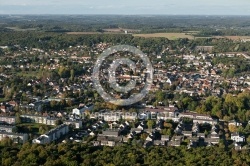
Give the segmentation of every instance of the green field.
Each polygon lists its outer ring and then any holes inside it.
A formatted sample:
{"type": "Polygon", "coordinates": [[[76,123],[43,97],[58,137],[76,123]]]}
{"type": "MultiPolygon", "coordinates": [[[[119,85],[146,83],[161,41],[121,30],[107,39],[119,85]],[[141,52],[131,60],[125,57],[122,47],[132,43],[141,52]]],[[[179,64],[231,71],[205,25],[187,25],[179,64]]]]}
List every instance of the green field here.
{"type": "Polygon", "coordinates": [[[143,37],[147,38],[160,37],[168,38],[170,40],[175,40],[181,38],[195,39],[193,38],[195,37],[189,34],[183,33],[150,33],[148,34],[133,34],[133,36],[138,37],[143,37]]]}
{"type": "Polygon", "coordinates": [[[37,29],[35,28],[28,28],[24,29],[17,27],[5,27],[8,29],[15,31],[33,31],[37,29]]]}

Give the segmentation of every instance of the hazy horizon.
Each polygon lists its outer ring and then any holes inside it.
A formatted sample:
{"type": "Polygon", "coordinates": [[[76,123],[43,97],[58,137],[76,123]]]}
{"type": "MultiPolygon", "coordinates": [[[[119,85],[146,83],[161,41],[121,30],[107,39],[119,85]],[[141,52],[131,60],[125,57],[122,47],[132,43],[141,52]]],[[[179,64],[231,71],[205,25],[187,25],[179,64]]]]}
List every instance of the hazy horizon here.
{"type": "Polygon", "coordinates": [[[73,0],[69,1],[63,0],[45,0],[41,1],[27,0],[7,0],[9,1],[0,0],[0,14],[4,14],[43,15],[83,15],[148,15],[232,15],[230,16],[239,15],[250,15],[250,1],[246,0],[237,0],[239,1],[231,0],[212,0],[208,1],[202,0],[170,0],[166,1],[162,0],[139,0],[135,1],[129,0],[125,1],[109,0],[104,1],[102,0],[73,0]]]}

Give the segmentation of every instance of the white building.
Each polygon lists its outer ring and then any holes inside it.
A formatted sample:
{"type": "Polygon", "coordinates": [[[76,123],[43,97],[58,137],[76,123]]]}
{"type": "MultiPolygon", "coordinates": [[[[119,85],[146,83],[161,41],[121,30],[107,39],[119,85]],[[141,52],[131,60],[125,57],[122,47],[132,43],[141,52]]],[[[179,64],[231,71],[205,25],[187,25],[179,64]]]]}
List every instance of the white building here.
{"type": "Polygon", "coordinates": [[[32,140],[33,143],[42,144],[44,144],[51,143],[51,142],[56,140],[67,134],[69,132],[69,128],[68,125],[64,124],[63,124],[59,126],[58,126],[55,128],[51,130],[45,134],[41,135],[37,138],[32,140]]]}
{"type": "Polygon", "coordinates": [[[245,142],[245,136],[244,136],[237,132],[233,132],[235,133],[231,133],[231,140],[232,140],[238,143],[239,142],[245,142]]]}
{"type": "Polygon", "coordinates": [[[82,121],[81,120],[77,121],[72,120],[68,120],[63,122],[68,125],[72,125],[77,129],[82,128],[82,121]]]}
{"type": "Polygon", "coordinates": [[[15,143],[26,143],[24,142],[28,141],[28,134],[22,133],[14,133],[4,132],[0,132],[0,141],[5,138],[9,138],[15,143]]]}

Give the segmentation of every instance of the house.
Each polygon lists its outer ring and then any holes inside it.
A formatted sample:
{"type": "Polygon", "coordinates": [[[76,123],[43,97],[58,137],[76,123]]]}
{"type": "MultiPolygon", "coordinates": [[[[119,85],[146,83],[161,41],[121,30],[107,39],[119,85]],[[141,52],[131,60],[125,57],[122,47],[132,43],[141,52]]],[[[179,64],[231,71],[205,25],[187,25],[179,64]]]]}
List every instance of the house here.
{"type": "Polygon", "coordinates": [[[95,136],[95,134],[92,130],[89,134],[91,136],[95,136]]]}
{"type": "Polygon", "coordinates": [[[193,121],[193,123],[206,124],[211,124],[211,125],[219,123],[218,122],[218,121],[214,119],[202,119],[194,118],[193,121]]]}
{"type": "Polygon", "coordinates": [[[192,131],[182,131],[182,134],[187,137],[192,137],[192,131]]]}
{"type": "Polygon", "coordinates": [[[137,114],[132,114],[134,113],[130,114],[132,113],[126,113],[121,115],[122,117],[122,119],[129,120],[136,120],[137,116],[137,114]]]}
{"type": "Polygon", "coordinates": [[[2,105],[1,103],[0,110],[5,113],[8,112],[13,111],[13,106],[7,103],[3,103],[2,105]]]}
{"type": "Polygon", "coordinates": [[[101,145],[99,141],[91,141],[92,145],[95,146],[100,146],[101,145]]]}
{"type": "Polygon", "coordinates": [[[194,112],[183,112],[185,113],[181,113],[180,112],[179,117],[185,117],[193,119],[193,123],[204,124],[211,124],[211,125],[219,123],[218,122],[218,120],[217,119],[213,119],[211,116],[200,114],[198,114],[194,112]]]}
{"type": "Polygon", "coordinates": [[[231,120],[233,121],[229,121],[228,125],[237,126],[242,126],[242,123],[239,122],[235,120],[231,120]]]}
{"type": "Polygon", "coordinates": [[[9,101],[8,104],[13,106],[14,107],[18,106],[18,103],[14,101],[9,101]]]}
{"type": "Polygon", "coordinates": [[[236,142],[234,143],[235,149],[236,150],[241,150],[242,148],[241,144],[240,144],[236,142]]]}
{"type": "Polygon", "coordinates": [[[182,134],[184,127],[182,123],[183,122],[180,122],[174,131],[176,134],[182,134]]]}
{"type": "Polygon", "coordinates": [[[92,111],[94,109],[94,105],[91,104],[89,105],[82,106],[78,108],[74,108],[72,111],[72,115],[73,114],[80,116],[83,116],[83,113],[88,110],[88,111],[92,111]]]}
{"type": "Polygon", "coordinates": [[[74,128],[78,129],[82,128],[82,121],[80,120],[67,120],[63,122],[68,125],[73,125],[74,127],[74,128]]]}
{"type": "Polygon", "coordinates": [[[56,125],[56,121],[59,120],[57,118],[49,117],[46,119],[46,125],[54,125],[52,126],[56,125]]]}
{"type": "Polygon", "coordinates": [[[205,138],[204,141],[206,144],[214,144],[212,145],[217,144],[218,144],[220,140],[219,138],[205,138]]]}
{"type": "Polygon", "coordinates": [[[103,146],[108,146],[112,147],[116,145],[116,142],[114,141],[101,141],[100,145],[101,144],[103,146]]]}
{"type": "MultiPolygon", "coordinates": [[[[173,120],[174,122],[178,122],[180,118],[179,117],[179,113],[178,108],[177,108],[173,106],[168,106],[170,107],[166,107],[163,109],[159,109],[155,110],[157,113],[157,119],[168,120],[173,120]]],[[[153,111],[152,109],[151,111],[153,111]]]]}
{"type": "Polygon", "coordinates": [[[169,135],[161,135],[161,141],[166,141],[166,142],[170,140],[170,139],[169,135]]]}
{"type": "Polygon", "coordinates": [[[147,139],[144,143],[143,147],[146,148],[153,145],[153,142],[151,141],[147,141],[147,139]]]}
{"type": "Polygon", "coordinates": [[[75,108],[72,110],[72,114],[74,114],[80,116],[84,113],[84,107],[80,107],[82,108],[75,108]]]}
{"type": "Polygon", "coordinates": [[[11,125],[0,125],[0,131],[5,132],[12,133],[14,129],[15,128],[17,128],[15,126],[11,125]]]}
{"type": "Polygon", "coordinates": [[[197,137],[201,138],[205,138],[205,133],[197,133],[197,137]]]}
{"type": "Polygon", "coordinates": [[[165,146],[166,145],[166,141],[158,140],[154,140],[153,145],[158,146],[165,146]]]}
{"type": "Polygon", "coordinates": [[[14,116],[0,116],[0,123],[5,124],[10,124],[14,125],[16,122],[16,117],[14,116]]]}
{"type": "Polygon", "coordinates": [[[231,133],[231,140],[235,141],[237,143],[241,142],[245,142],[246,141],[245,136],[238,132],[235,132],[231,133]]]}
{"type": "Polygon", "coordinates": [[[150,134],[149,134],[146,139],[146,141],[153,141],[154,139],[154,135],[150,134]]]}
{"type": "Polygon", "coordinates": [[[144,128],[145,128],[143,124],[140,124],[136,127],[139,129],[144,130],[144,128]]]}
{"type": "Polygon", "coordinates": [[[198,146],[198,142],[190,140],[189,144],[187,146],[188,149],[193,148],[199,147],[198,146]]]}
{"type": "Polygon", "coordinates": [[[118,137],[119,135],[119,130],[105,130],[107,131],[102,131],[102,135],[104,136],[113,137],[118,137]]]}
{"type": "Polygon", "coordinates": [[[102,118],[106,121],[110,121],[114,122],[115,121],[119,121],[121,118],[121,114],[117,112],[107,112],[102,114],[102,118]]]}
{"type": "Polygon", "coordinates": [[[49,125],[56,125],[56,121],[59,119],[51,117],[37,115],[33,115],[23,114],[25,115],[20,115],[21,121],[25,123],[37,123],[49,125]]]}
{"type": "Polygon", "coordinates": [[[220,138],[219,134],[210,134],[209,137],[211,138],[215,138],[219,139],[220,138]]]}
{"type": "Polygon", "coordinates": [[[174,140],[170,141],[166,144],[169,146],[180,146],[181,145],[181,141],[180,140],[176,141],[172,141],[174,140]]]}
{"type": "Polygon", "coordinates": [[[199,123],[193,123],[192,130],[193,133],[198,133],[199,131],[199,123]]]}
{"type": "Polygon", "coordinates": [[[47,122],[47,117],[38,115],[33,115],[23,114],[25,115],[20,115],[21,121],[25,123],[39,123],[46,124],[47,122]]]}
{"type": "Polygon", "coordinates": [[[191,142],[191,141],[194,142],[199,142],[200,140],[200,138],[198,137],[190,137],[186,138],[191,142]]]}
{"type": "Polygon", "coordinates": [[[24,143],[28,141],[28,134],[20,133],[16,133],[4,132],[0,131],[0,141],[5,138],[9,138],[15,143],[24,143]]]}
{"type": "Polygon", "coordinates": [[[173,136],[171,140],[174,141],[181,141],[182,143],[183,137],[184,136],[174,136],[174,138],[173,136]]]}
{"type": "Polygon", "coordinates": [[[118,137],[111,137],[113,136],[109,137],[111,136],[98,135],[97,140],[98,141],[100,141],[100,144],[103,146],[115,146],[117,143],[122,142],[123,138],[122,140],[122,137],[116,136],[118,137]]]}
{"type": "Polygon", "coordinates": [[[131,133],[140,134],[143,130],[144,129],[138,128],[131,128],[131,133]]]}

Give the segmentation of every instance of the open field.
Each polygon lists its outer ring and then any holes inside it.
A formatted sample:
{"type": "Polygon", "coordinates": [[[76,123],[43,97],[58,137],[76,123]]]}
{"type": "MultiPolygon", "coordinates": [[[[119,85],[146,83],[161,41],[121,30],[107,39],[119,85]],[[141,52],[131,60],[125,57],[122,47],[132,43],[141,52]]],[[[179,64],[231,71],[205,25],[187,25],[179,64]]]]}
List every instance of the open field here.
{"type": "Polygon", "coordinates": [[[124,33],[125,31],[130,32],[140,32],[140,30],[138,29],[133,29],[119,28],[109,28],[107,29],[103,29],[103,31],[108,32],[120,32],[124,33]]]}
{"type": "Polygon", "coordinates": [[[123,32],[66,32],[66,34],[73,35],[86,35],[91,34],[89,35],[94,34],[126,34],[123,32]]]}
{"type": "Polygon", "coordinates": [[[133,36],[142,37],[148,38],[157,37],[161,37],[168,38],[170,40],[177,40],[175,39],[183,38],[194,39],[194,36],[186,34],[187,33],[152,33],[148,34],[133,34],[133,36]]]}
{"type": "Polygon", "coordinates": [[[250,39],[250,36],[219,36],[219,38],[224,38],[222,37],[227,38],[233,40],[239,40],[246,39],[250,39]]]}
{"type": "Polygon", "coordinates": [[[217,39],[221,38],[225,38],[233,40],[238,40],[249,39],[250,41],[250,36],[219,36],[197,37],[192,36],[194,35],[198,32],[196,31],[192,31],[191,33],[191,31],[188,33],[157,33],[141,34],[133,34],[133,36],[149,38],[158,37],[164,37],[169,39],[170,40],[175,40],[181,38],[187,38],[192,40],[193,39],[206,38],[204,39],[209,38],[217,38],[217,39]]]}
{"type": "Polygon", "coordinates": [[[205,38],[217,38],[215,39],[225,38],[233,40],[237,40],[250,39],[250,36],[214,36],[210,37],[195,37],[195,39],[197,39],[202,38],[200,39],[205,38]]]}
{"type": "Polygon", "coordinates": [[[5,27],[8,29],[15,31],[32,31],[36,30],[36,28],[32,28],[22,29],[18,27],[5,27]]]}
{"type": "Polygon", "coordinates": [[[66,34],[78,35],[91,34],[103,34],[100,32],[66,32],[66,34]]]}

